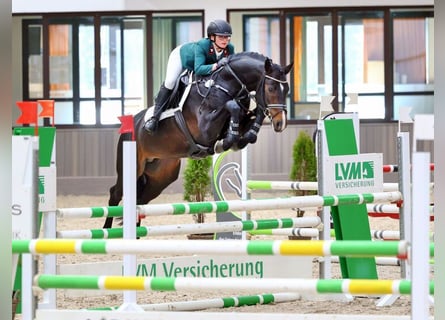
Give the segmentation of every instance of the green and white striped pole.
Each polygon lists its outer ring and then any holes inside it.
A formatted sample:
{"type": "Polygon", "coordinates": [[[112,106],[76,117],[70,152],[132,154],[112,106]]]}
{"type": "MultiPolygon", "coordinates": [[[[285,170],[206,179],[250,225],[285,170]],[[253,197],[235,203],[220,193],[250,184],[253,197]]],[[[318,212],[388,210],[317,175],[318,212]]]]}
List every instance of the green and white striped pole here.
{"type": "MultiPolygon", "coordinates": [[[[137,227],[137,237],[148,237],[170,235],[197,234],[202,233],[233,232],[259,230],[278,230],[284,228],[293,228],[308,229],[319,225],[321,221],[319,217],[312,217],[270,219],[252,220],[240,221],[218,222],[194,224],[166,225],[150,226],[145,226],[137,227]]],[[[59,231],[56,237],[67,239],[104,239],[123,238],[123,228],[112,228],[108,229],[95,229],[59,231]]]]}
{"type": "MultiPolygon", "coordinates": [[[[239,290],[255,290],[268,292],[272,291],[295,292],[302,294],[330,294],[339,293],[356,295],[367,294],[398,294],[407,295],[411,294],[411,281],[407,280],[339,279],[284,279],[232,278],[207,278],[173,277],[105,276],[59,275],[37,275],[34,280],[34,285],[42,289],[54,288],[59,289],[100,290],[116,290],[161,291],[175,291],[186,290],[190,291],[239,290]]],[[[429,282],[429,293],[434,295],[434,284],[429,282]]]]}
{"type": "MultiPolygon", "coordinates": [[[[252,180],[247,180],[247,188],[251,190],[271,190],[269,191],[277,190],[288,191],[293,190],[318,191],[318,182],[304,181],[274,181],[252,180]]],[[[383,191],[395,191],[399,190],[398,183],[383,183],[383,191]]]]}
{"type": "MultiPolygon", "coordinates": [[[[392,202],[397,201],[402,199],[401,193],[397,191],[392,192],[385,192],[324,196],[320,196],[316,195],[312,196],[265,199],[238,200],[224,201],[196,202],[165,204],[158,204],[138,205],[137,210],[138,214],[144,216],[179,215],[184,214],[213,213],[219,213],[231,211],[243,211],[281,209],[314,207],[325,206],[339,206],[359,204],[392,202]]],[[[112,207],[71,208],[60,208],[56,211],[59,217],[70,218],[92,218],[113,217],[122,216],[123,208],[120,206],[112,207]]]]}
{"type": "MultiPolygon", "coordinates": [[[[139,304],[138,306],[145,311],[196,311],[214,308],[227,308],[247,306],[262,305],[289,302],[295,301],[301,299],[301,295],[297,293],[286,292],[284,293],[263,294],[255,295],[234,296],[219,298],[194,300],[188,301],[175,301],[163,303],[147,304],[139,304]]],[[[107,310],[111,311],[118,310],[119,307],[101,307],[103,308],[86,309],[89,310],[107,310]]]]}

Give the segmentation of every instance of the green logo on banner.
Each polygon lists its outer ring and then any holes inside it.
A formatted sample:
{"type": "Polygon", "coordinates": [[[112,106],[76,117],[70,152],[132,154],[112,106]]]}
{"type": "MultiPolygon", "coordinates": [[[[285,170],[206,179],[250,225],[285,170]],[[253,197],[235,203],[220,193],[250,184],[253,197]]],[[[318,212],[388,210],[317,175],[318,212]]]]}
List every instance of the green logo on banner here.
{"type": "Polygon", "coordinates": [[[336,181],[348,180],[359,179],[370,179],[374,178],[374,161],[365,161],[361,162],[357,162],[335,163],[335,171],[336,181]]]}
{"type": "Polygon", "coordinates": [[[374,180],[369,180],[374,178],[374,161],[359,161],[357,162],[351,162],[335,163],[335,179],[337,188],[348,188],[372,186],[374,185],[374,180]]]}
{"type": "Polygon", "coordinates": [[[38,192],[40,195],[44,194],[45,188],[44,186],[45,178],[44,176],[39,176],[38,192]]]}

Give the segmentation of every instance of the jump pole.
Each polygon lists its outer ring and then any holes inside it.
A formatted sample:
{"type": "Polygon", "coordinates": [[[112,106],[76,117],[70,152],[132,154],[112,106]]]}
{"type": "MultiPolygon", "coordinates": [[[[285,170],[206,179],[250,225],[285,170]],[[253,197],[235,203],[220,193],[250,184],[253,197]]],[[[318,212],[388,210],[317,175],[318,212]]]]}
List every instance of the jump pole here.
{"type": "MultiPolygon", "coordinates": [[[[318,182],[308,181],[273,181],[251,180],[247,180],[247,188],[251,190],[271,190],[269,191],[278,190],[284,190],[288,191],[293,190],[297,190],[318,191],[318,182]]],[[[384,183],[383,187],[383,191],[395,191],[399,190],[398,183],[384,183]]]]}
{"type": "MultiPolygon", "coordinates": [[[[314,195],[301,197],[295,196],[270,199],[258,199],[219,201],[196,202],[190,202],[166,204],[157,204],[137,205],[137,212],[141,217],[150,216],[175,215],[205,213],[224,213],[230,211],[245,211],[279,209],[287,209],[297,207],[303,208],[325,206],[341,206],[358,204],[377,203],[383,203],[397,201],[402,199],[402,194],[398,191],[386,192],[363,193],[321,196],[314,195]]],[[[115,206],[111,207],[94,207],[72,208],[60,208],[56,210],[59,217],[68,218],[92,218],[115,217],[122,216],[123,210],[122,206],[115,206]]]]}
{"type": "MultiPolygon", "coordinates": [[[[154,277],[97,276],[59,275],[37,275],[34,279],[34,285],[42,289],[55,288],[60,289],[115,290],[162,291],[172,291],[185,290],[196,291],[233,290],[250,290],[255,289],[265,292],[272,292],[277,291],[310,294],[339,294],[344,293],[356,295],[367,294],[375,295],[386,294],[401,294],[408,295],[412,293],[412,283],[408,280],[384,280],[362,279],[273,279],[244,278],[242,279],[224,278],[154,277]]],[[[427,282],[427,289],[430,294],[434,294],[434,282],[427,282]]]]}
{"type": "MultiPolygon", "coordinates": [[[[210,223],[190,224],[147,226],[141,226],[136,228],[137,237],[148,237],[170,235],[181,235],[202,233],[233,232],[247,231],[271,229],[276,230],[283,228],[292,228],[307,229],[320,225],[321,219],[315,216],[313,217],[290,218],[272,219],[249,220],[241,221],[215,222],[210,223]]],[[[123,228],[112,228],[108,229],[97,229],[75,230],[57,231],[57,238],[98,239],[110,239],[123,237],[123,228]]]]}
{"type": "MultiPolygon", "coordinates": [[[[181,311],[195,311],[204,310],[212,308],[227,308],[247,306],[273,304],[277,303],[292,302],[301,299],[301,295],[297,293],[284,292],[284,293],[263,294],[225,297],[221,298],[205,299],[186,301],[182,301],[148,304],[140,304],[139,306],[145,311],[172,311],[176,312],[181,311]]],[[[118,309],[114,307],[102,307],[104,308],[85,309],[85,311],[98,310],[107,310],[112,311],[118,309]]]]}
{"type": "MultiPolygon", "coordinates": [[[[229,240],[221,241],[216,248],[214,240],[203,240],[190,242],[189,240],[153,240],[99,239],[95,240],[85,239],[34,239],[30,240],[12,240],[12,252],[22,254],[113,254],[151,254],[155,255],[162,254],[184,255],[193,254],[202,255],[218,253],[220,255],[240,255],[245,256],[278,255],[290,256],[294,255],[309,256],[328,256],[333,255],[355,257],[396,256],[405,260],[408,256],[409,243],[402,241],[342,240],[303,240],[299,241],[285,240],[229,240]]],[[[430,244],[430,255],[434,257],[434,245],[430,244]]]]}

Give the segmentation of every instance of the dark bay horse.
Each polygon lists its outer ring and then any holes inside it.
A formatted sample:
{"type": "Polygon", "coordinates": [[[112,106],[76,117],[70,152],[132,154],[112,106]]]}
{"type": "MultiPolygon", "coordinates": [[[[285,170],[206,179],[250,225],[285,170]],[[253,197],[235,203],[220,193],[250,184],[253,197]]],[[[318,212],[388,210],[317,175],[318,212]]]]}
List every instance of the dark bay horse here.
{"type": "MultiPolygon", "coordinates": [[[[286,78],[294,63],[284,66],[273,63],[271,59],[260,54],[251,52],[245,52],[231,55],[226,63],[209,76],[203,77],[198,76],[185,88],[189,91],[180,111],[174,111],[174,116],[161,120],[158,130],[151,136],[144,129],[145,109],[134,116],[134,125],[137,154],[137,204],[146,204],[160,195],[163,190],[178,178],[181,158],[202,158],[230,148],[237,150],[243,148],[249,143],[256,143],[257,135],[265,117],[269,118],[276,132],[282,132],[286,127],[286,99],[289,88],[286,78]],[[256,108],[250,108],[252,101],[256,104],[256,108]]],[[[117,148],[117,181],[110,189],[109,206],[115,206],[119,204],[123,196],[122,157],[123,141],[132,139],[130,133],[120,135],[117,148]]],[[[177,106],[185,86],[182,81],[177,94],[173,93],[169,103],[172,107],[177,106]]],[[[112,218],[107,218],[103,228],[112,227],[112,218]]]]}

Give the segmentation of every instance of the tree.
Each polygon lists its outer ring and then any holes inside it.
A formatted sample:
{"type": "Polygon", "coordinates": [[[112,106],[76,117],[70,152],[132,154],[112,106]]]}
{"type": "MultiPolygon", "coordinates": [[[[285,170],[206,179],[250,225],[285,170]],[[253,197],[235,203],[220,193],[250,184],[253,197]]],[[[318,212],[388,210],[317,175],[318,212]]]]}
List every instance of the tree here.
{"type": "MultiPolygon", "coordinates": [[[[312,139],[306,132],[302,130],[299,134],[293,146],[293,163],[291,168],[290,177],[293,181],[316,181],[317,177],[317,164],[315,150],[315,145],[312,139]]],[[[315,191],[301,190],[295,190],[294,193],[296,195],[303,196],[317,193],[315,191]]],[[[297,209],[298,216],[302,216],[304,213],[304,211],[298,208],[297,209]]]]}
{"type": "MultiPolygon", "coordinates": [[[[210,195],[211,191],[211,185],[210,170],[212,167],[212,157],[207,157],[202,159],[196,159],[188,158],[186,167],[183,175],[184,195],[183,194],[184,200],[191,202],[200,202],[205,201],[206,196],[210,195]]],[[[205,214],[198,214],[193,216],[197,223],[203,223],[205,219],[205,214]]]]}

